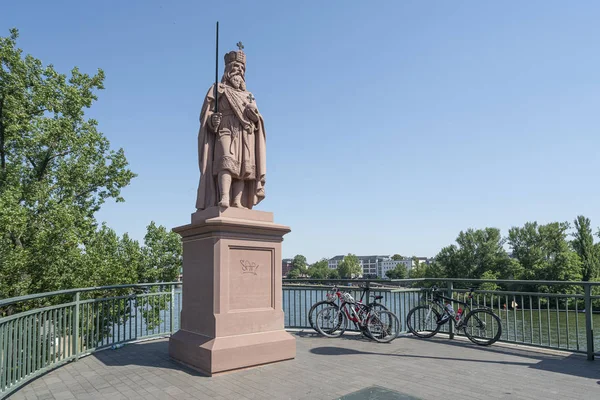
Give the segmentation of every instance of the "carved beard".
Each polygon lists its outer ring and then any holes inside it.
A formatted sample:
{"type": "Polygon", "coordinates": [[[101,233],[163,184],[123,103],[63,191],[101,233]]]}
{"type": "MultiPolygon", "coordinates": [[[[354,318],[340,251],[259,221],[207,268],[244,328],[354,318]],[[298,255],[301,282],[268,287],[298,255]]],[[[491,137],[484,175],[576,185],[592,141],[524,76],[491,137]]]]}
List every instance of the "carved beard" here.
{"type": "Polygon", "coordinates": [[[238,74],[229,77],[229,79],[228,79],[230,83],[234,88],[239,89],[245,90],[246,88],[245,82],[242,76],[238,74]]]}

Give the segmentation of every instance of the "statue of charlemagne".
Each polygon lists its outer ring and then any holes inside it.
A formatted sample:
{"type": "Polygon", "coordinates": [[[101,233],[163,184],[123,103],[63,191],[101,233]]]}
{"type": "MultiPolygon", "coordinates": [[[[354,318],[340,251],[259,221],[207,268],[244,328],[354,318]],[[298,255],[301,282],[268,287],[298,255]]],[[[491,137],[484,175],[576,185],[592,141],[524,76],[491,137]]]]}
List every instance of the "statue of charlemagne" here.
{"type": "Polygon", "coordinates": [[[225,56],[225,70],[221,81],[217,86],[217,93],[215,93],[215,84],[211,86],[204,100],[200,117],[200,128],[198,136],[199,165],[201,173],[197,196],[196,209],[202,210],[212,206],[246,208],[250,209],[265,198],[266,148],[266,136],[263,119],[257,108],[254,97],[246,88],[245,77],[246,57],[239,43],[240,50],[228,52],[225,56]],[[214,103],[219,103],[216,111],[214,103]]]}

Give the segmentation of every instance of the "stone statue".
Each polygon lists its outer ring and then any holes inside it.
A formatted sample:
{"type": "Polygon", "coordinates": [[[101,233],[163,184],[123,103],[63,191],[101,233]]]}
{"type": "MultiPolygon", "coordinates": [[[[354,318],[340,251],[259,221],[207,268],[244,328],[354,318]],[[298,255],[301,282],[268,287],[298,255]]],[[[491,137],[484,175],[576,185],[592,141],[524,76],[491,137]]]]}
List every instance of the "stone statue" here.
{"type": "Polygon", "coordinates": [[[217,86],[218,93],[215,93],[215,85],[212,85],[205,97],[200,116],[200,128],[198,136],[199,166],[201,174],[197,194],[196,209],[201,210],[214,206],[244,208],[250,209],[265,198],[266,148],[266,136],[263,118],[257,109],[255,98],[246,88],[245,76],[246,58],[242,44],[238,43],[239,50],[230,52],[225,55],[225,68],[221,82],[217,86]],[[215,112],[215,102],[218,106],[215,112]]]}

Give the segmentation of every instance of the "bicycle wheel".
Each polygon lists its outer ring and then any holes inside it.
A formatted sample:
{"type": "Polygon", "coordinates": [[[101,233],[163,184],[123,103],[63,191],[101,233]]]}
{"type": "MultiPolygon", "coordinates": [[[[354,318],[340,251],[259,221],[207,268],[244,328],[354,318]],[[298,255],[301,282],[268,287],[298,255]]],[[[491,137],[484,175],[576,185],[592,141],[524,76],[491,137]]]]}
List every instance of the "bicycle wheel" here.
{"type": "Polygon", "coordinates": [[[309,323],[311,328],[316,330],[315,328],[314,321],[314,317],[320,309],[330,306],[333,306],[340,307],[332,301],[323,300],[313,304],[309,311],[308,316],[308,321],[309,323]]]}
{"type": "Polygon", "coordinates": [[[385,310],[383,311],[371,311],[371,312],[367,320],[366,327],[369,337],[378,342],[382,343],[386,343],[390,342],[396,338],[400,330],[400,322],[396,315],[389,311],[385,310]]]}
{"type": "Polygon", "coordinates": [[[465,335],[474,343],[478,345],[487,346],[492,344],[500,338],[502,331],[501,322],[500,318],[489,309],[474,309],[465,318],[463,323],[460,328],[460,329],[464,330],[465,335]]]}
{"type": "Polygon", "coordinates": [[[332,338],[341,336],[345,332],[347,324],[347,318],[342,307],[341,310],[337,305],[326,307],[317,312],[315,320],[315,328],[317,332],[326,337],[332,338]]]}
{"type": "Polygon", "coordinates": [[[438,311],[431,306],[421,305],[410,310],[407,316],[407,326],[410,332],[414,335],[421,338],[430,338],[436,335],[439,331],[441,326],[438,322],[440,319],[440,315],[438,311]]]}
{"type": "Polygon", "coordinates": [[[389,309],[384,305],[380,303],[374,302],[370,303],[367,305],[375,309],[379,309],[383,311],[389,311],[389,309]]]}
{"type": "Polygon", "coordinates": [[[389,311],[385,305],[379,303],[373,302],[367,306],[361,305],[358,313],[360,321],[365,321],[365,323],[362,327],[357,325],[357,327],[361,332],[362,335],[369,339],[375,340],[370,334],[366,326],[366,322],[368,317],[369,307],[370,307],[374,310],[385,311],[389,311]]]}

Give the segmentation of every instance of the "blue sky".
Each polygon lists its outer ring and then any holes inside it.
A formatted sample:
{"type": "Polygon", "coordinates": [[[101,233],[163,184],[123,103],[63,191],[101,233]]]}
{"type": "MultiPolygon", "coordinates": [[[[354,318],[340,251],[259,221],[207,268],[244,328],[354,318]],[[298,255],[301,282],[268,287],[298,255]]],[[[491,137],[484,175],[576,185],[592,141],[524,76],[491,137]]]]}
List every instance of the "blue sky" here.
{"type": "Polygon", "coordinates": [[[529,1],[525,2],[359,1],[297,2],[267,1],[170,1],[101,1],[7,2],[0,11],[0,35],[6,36],[11,26],[20,29],[19,47],[66,73],[74,66],[90,74],[101,68],[106,72],[105,88],[89,112],[115,149],[122,147],[137,177],[123,192],[126,203],[108,202],[97,216],[118,232],[142,239],[150,220],[170,228],[190,223],[199,176],[196,143],[202,99],[214,79],[214,24],[219,19],[221,56],[242,40],[247,56],[247,82],[265,119],[267,138],[267,198],[257,209],[274,212],[276,222],[292,227],[283,244],[284,258],[302,253],[311,261],[346,253],[433,256],[444,246],[453,243],[460,230],[493,226],[506,231],[527,221],[572,221],[579,213],[590,217],[595,228],[600,225],[600,186],[598,182],[600,135],[600,55],[598,48],[600,5],[596,2],[529,1]]]}

